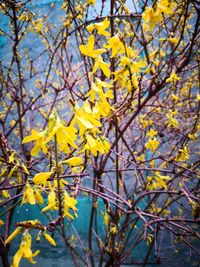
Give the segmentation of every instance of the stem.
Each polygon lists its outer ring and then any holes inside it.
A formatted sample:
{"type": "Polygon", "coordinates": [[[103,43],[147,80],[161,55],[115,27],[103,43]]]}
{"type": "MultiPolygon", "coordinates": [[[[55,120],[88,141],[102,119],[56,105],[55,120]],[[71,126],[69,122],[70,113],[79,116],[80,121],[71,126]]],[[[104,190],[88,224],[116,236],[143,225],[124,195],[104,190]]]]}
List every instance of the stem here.
{"type": "Polygon", "coordinates": [[[56,167],[56,171],[57,187],[58,193],[59,209],[59,217],[60,215],[63,220],[62,215],[62,206],[61,193],[60,178],[60,174],[58,162],[58,153],[57,146],[58,146],[57,141],[57,137],[56,133],[54,137],[55,145],[55,157],[56,167]]]}
{"type": "MultiPolygon", "coordinates": [[[[118,125],[117,114],[114,119],[115,128],[115,132],[116,150],[116,157],[115,155],[116,163],[116,191],[118,195],[119,193],[119,159],[118,154],[119,150],[118,137],[118,125]]],[[[114,22],[113,18],[114,8],[115,0],[111,0],[110,5],[110,14],[111,16],[110,20],[111,32],[111,37],[114,36],[114,22]]],[[[115,59],[113,58],[111,58],[111,73],[113,73],[115,69],[115,59]]],[[[114,87],[114,104],[117,103],[117,94],[115,84],[114,87]]]]}

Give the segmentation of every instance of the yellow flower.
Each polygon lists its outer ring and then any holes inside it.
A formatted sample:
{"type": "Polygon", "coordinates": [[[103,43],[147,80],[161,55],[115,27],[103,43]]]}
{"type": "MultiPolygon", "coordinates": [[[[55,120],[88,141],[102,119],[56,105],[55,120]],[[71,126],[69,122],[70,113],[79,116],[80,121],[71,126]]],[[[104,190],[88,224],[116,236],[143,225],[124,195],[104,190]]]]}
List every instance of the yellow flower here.
{"type": "Polygon", "coordinates": [[[56,201],[56,195],[54,190],[50,191],[50,192],[48,196],[48,204],[44,209],[43,207],[42,212],[45,212],[50,209],[50,210],[54,210],[58,209],[56,201]]]}
{"type": "Polygon", "coordinates": [[[54,173],[52,172],[43,172],[36,174],[33,178],[33,182],[36,184],[40,184],[44,185],[46,182],[48,178],[49,180],[50,176],[54,173]]]}
{"type": "Polygon", "coordinates": [[[20,262],[22,258],[26,258],[27,260],[33,264],[37,263],[33,260],[33,256],[34,257],[38,255],[40,251],[38,250],[36,250],[33,254],[31,248],[32,240],[32,236],[28,233],[24,233],[22,239],[20,246],[13,259],[13,262],[11,267],[18,267],[20,262]]]}
{"type": "Polygon", "coordinates": [[[81,158],[79,157],[73,157],[71,158],[70,158],[66,160],[61,162],[61,163],[65,163],[69,165],[74,167],[75,166],[81,165],[83,162],[81,158]]]}
{"type": "Polygon", "coordinates": [[[156,134],[157,136],[157,131],[154,131],[151,127],[150,131],[145,135],[148,136],[151,138],[153,138],[156,134]]]}
{"type": "Polygon", "coordinates": [[[30,174],[27,168],[23,163],[21,166],[25,172],[26,174],[30,175],[30,174]]]}
{"type": "Polygon", "coordinates": [[[176,162],[177,161],[187,161],[190,157],[189,155],[190,151],[188,147],[189,146],[184,146],[183,148],[179,149],[178,155],[175,157],[176,162]]]}
{"type": "Polygon", "coordinates": [[[44,232],[43,235],[48,242],[53,246],[56,246],[56,242],[54,240],[48,233],[44,232]]]}
{"type": "MultiPolygon", "coordinates": [[[[75,207],[77,203],[77,200],[69,196],[69,195],[65,190],[64,195],[63,207],[64,209],[64,218],[65,216],[73,220],[74,218],[69,212],[69,211],[71,208],[74,212],[78,209],[75,207]]],[[[76,216],[77,216],[76,212],[75,215],[76,216]]]]}
{"type": "Polygon", "coordinates": [[[91,24],[87,26],[87,30],[90,32],[92,32],[95,28],[93,23],[91,23],[91,24]]]}
{"type": "Polygon", "coordinates": [[[40,204],[43,204],[44,201],[42,196],[41,193],[40,189],[39,189],[35,187],[34,188],[35,197],[36,201],[40,204]]]}
{"type": "Polygon", "coordinates": [[[157,172],[155,176],[156,182],[156,188],[161,187],[165,187],[163,188],[167,189],[167,185],[165,181],[165,180],[169,180],[172,179],[168,176],[163,176],[158,173],[157,172]]]}
{"type": "Polygon", "coordinates": [[[117,233],[117,228],[115,224],[112,228],[111,226],[110,232],[113,234],[117,233]]]}
{"type": "Polygon", "coordinates": [[[173,126],[171,127],[177,128],[178,124],[179,124],[176,118],[173,117],[176,113],[177,112],[169,111],[169,113],[166,113],[166,116],[168,120],[166,123],[168,127],[173,126]]]}
{"type": "Polygon", "coordinates": [[[171,15],[173,12],[173,6],[174,6],[172,2],[174,1],[168,0],[160,0],[159,2],[158,0],[157,8],[161,14],[162,13],[163,13],[167,15],[171,15]]]}
{"type": "Polygon", "coordinates": [[[170,82],[174,83],[179,80],[181,79],[181,78],[177,76],[175,72],[173,71],[170,76],[170,77],[166,79],[166,83],[170,83],[170,82]]]}
{"type": "Polygon", "coordinates": [[[179,99],[180,98],[176,95],[172,94],[171,97],[176,103],[179,99]]]}
{"type": "Polygon", "coordinates": [[[155,138],[150,138],[146,144],[145,145],[146,148],[152,151],[158,150],[157,149],[159,145],[159,141],[156,141],[158,140],[154,137],[155,138]]]}
{"type": "Polygon", "coordinates": [[[35,205],[36,203],[34,192],[34,191],[30,184],[27,182],[23,193],[22,200],[22,204],[27,203],[32,204],[30,205],[35,205]]]}
{"type": "Polygon", "coordinates": [[[10,195],[8,191],[6,190],[2,190],[2,197],[6,198],[10,198],[10,195]]]}
{"type": "Polygon", "coordinates": [[[146,7],[144,12],[142,13],[142,17],[145,22],[145,25],[149,23],[149,27],[150,31],[154,28],[157,23],[161,21],[162,18],[160,10],[154,11],[155,10],[151,7],[146,7]]]}
{"type": "Polygon", "coordinates": [[[70,151],[68,144],[74,148],[78,148],[76,144],[75,145],[76,136],[76,132],[77,130],[71,125],[67,127],[65,127],[58,116],[57,112],[55,111],[54,110],[52,117],[54,117],[50,120],[49,121],[49,128],[48,137],[45,142],[47,143],[56,135],[58,145],[58,149],[61,151],[64,151],[67,155],[70,151]]]}
{"type": "Polygon", "coordinates": [[[47,152],[47,149],[45,141],[46,134],[46,130],[45,130],[41,132],[37,132],[33,129],[31,133],[31,135],[27,136],[22,140],[22,144],[24,144],[32,141],[36,141],[35,146],[32,148],[31,153],[32,156],[35,156],[40,152],[41,148],[44,154],[48,153],[47,152]]]}
{"type": "Polygon", "coordinates": [[[160,175],[159,172],[156,172],[154,177],[148,176],[147,177],[147,190],[152,190],[160,188],[164,188],[167,189],[167,185],[166,180],[170,180],[172,178],[169,176],[160,175]]]}
{"type": "Polygon", "coordinates": [[[86,28],[90,31],[91,30],[96,29],[99,35],[110,36],[110,33],[104,30],[107,29],[109,27],[110,23],[110,22],[107,17],[102,21],[103,22],[97,23],[92,24],[92,26],[90,25],[86,28]]]}
{"type": "MultiPolygon", "coordinates": [[[[101,81],[100,79],[96,78],[96,83],[92,82],[91,86],[91,90],[88,92],[86,96],[90,96],[90,99],[93,103],[95,99],[97,100],[97,96],[98,97],[104,102],[107,98],[113,99],[114,98],[113,94],[113,90],[109,89],[106,93],[104,88],[104,90],[103,91],[103,87],[107,88],[111,88],[114,86],[106,82],[101,81]]],[[[102,116],[104,112],[104,110],[100,109],[99,110],[98,101],[97,102],[96,100],[95,107],[93,107],[93,112],[98,119],[99,119],[101,114],[102,116]]],[[[112,107],[109,104],[110,108],[112,107]]]]}
{"type": "Polygon", "coordinates": [[[10,243],[22,230],[24,228],[20,227],[17,227],[12,234],[11,233],[7,239],[6,239],[5,243],[6,245],[10,243]]]}
{"type": "Polygon", "coordinates": [[[100,49],[94,50],[94,48],[95,40],[94,35],[90,35],[89,39],[88,40],[88,44],[86,45],[80,45],[79,47],[82,54],[89,57],[95,58],[99,55],[107,51],[105,50],[107,49],[100,49]]]}
{"type": "Polygon", "coordinates": [[[104,217],[104,223],[107,227],[109,223],[109,216],[107,212],[105,212],[104,217]]]}
{"type": "Polygon", "coordinates": [[[123,42],[122,43],[117,35],[116,35],[112,37],[111,37],[108,42],[108,45],[105,45],[104,43],[104,47],[107,48],[112,49],[112,53],[111,58],[117,55],[121,54],[125,52],[125,48],[123,42]]]}
{"type": "Polygon", "coordinates": [[[145,115],[141,116],[140,117],[140,121],[141,123],[143,128],[146,129],[147,127],[152,125],[153,123],[153,121],[148,119],[146,119],[145,115]]]}
{"type": "Polygon", "coordinates": [[[4,225],[4,223],[1,219],[0,222],[0,227],[4,225]]]}
{"type": "Polygon", "coordinates": [[[86,3],[89,5],[95,5],[96,4],[96,0],[86,0],[86,3]]]}
{"type": "Polygon", "coordinates": [[[99,144],[97,140],[98,139],[93,138],[92,135],[88,134],[87,133],[86,138],[88,147],[93,155],[96,156],[97,156],[97,153],[99,149],[99,144]]]}
{"type": "Polygon", "coordinates": [[[83,104],[85,105],[80,108],[78,105],[76,105],[74,110],[75,114],[75,119],[77,122],[80,128],[83,126],[87,129],[91,129],[97,126],[98,127],[102,126],[101,125],[101,124],[95,117],[95,115],[93,111],[87,106],[89,105],[83,104]]]}
{"type": "Polygon", "coordinates": [[[35,33],[40,33],[42,29],[43,25],[42,23],[42,19],[38,19],[32,22],[33,29],[37,32],[35,33]]]}
{"type": "Polygon", "coordinates": [[[99,68],[103,71],[104,75],[108,78],[110,78],[110,73],[109,64],[103,61],[102,57],[100,56],[98,56],[95,61],[95,63],[92,70],[92,74],[94,74],[97,70],[99,68]]]}
{"type": "Polygon", "coordinates": [[[107,140],[106,137],[101,137],[97,136],[95,139],[90,133],[86,133],[86,138],[87,142],[82,149],[81,152],[85,151],[86,149],[91,151],[91,153],[95,156],[97,156],[97,152],[101,153],[99,154],[107,153],[109,153],[108,152],[110,148],[110,144],[107,140]]]}
{"type": "Polygon", "coordinates": [[[178,43],[178,39],[176,38],[171,38],[173,37],[169,38],[168,37],[168,41],[174,44],[177,44],[178,43]]]}
{"type": "Polygon", "coordinates": [[[9,161],[10,163],[14,163],[14,159],[15,161],[14,157],[16,153],[15,150],[9,157],[9,161]]]}

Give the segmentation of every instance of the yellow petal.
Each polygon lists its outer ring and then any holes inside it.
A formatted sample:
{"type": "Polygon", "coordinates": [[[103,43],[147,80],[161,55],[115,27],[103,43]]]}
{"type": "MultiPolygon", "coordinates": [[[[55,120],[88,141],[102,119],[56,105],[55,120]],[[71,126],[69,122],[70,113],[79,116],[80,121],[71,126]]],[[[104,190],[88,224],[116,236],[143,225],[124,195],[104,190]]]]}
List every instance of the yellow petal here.
{"type": "Polygon", "coordinates": [[[64,161],[61,162],[64,163],[71,165],[69,166],[75,166],[79,165],[83,163],[82,159],[79,157],[73,157],[64,161]]]}
{"type": "Polygon", "coordinates": [[[94,46],[94,39],[95,41],[94,35],[90,35],[89,39],[88,40],[88,45],[87,46],[88,50],[93,50],[94,46]]]}
{"type": "Polygon", "coordinates": [[[35,205],[36,203],[33,189],[32,188],[28,183],[26,187],[24,194],[25,192],[27,202],[31,204],[31,205],[35,205]]]}
{"type": "Polygon", "coordinates": [[[41,145],[38,145],[34,146],[30,153],[32,157],[33,156],[37,156],[41,148],[41,145]]]}
{"type": "Polygon", "coordinates": [[[27,168],[23,163],[21,166],[25,172],[26,174],[30,175],[30,174],[27,168]]]}
{"type": "Polygon", "coordinates": [[[35,190],[35,197],[37,201],[39,204],[43,204],[44,200],[43,202],[43,198],[39,190],[35,190]]]}
{"type": "Polygon", "coordinates": [[[14,157],[16,153],[15,150],[9,157],[9,162],[14,163],[14,157]]]}
{"type": "Polygon", "coordinates": [[[22,230],[24,228],[20,227],[17,227],[11,235],[6,239],[5,243],[6,245],[10,243],[22,230]]]}
{"type": "Polygon", "coordinates": [[[27,136],[22,140],[22,144],[24,144],[28,142],[30,142],[36,140],[40,138],[39,133],[34,130],[33,129],[31,135],[27,136]]]}
{"type": "Polygon", "coordinates": [[[99,63],[99,65],[101,69],[107,78],[110,78],[110,73],[109,64],[105,63],[102,59],[99,63]]]}
{"type": "Polygon", "coordinates": [[[18,267],[22,257],[23,253],[23,251],[21,247],[20,247],[13,258],[13,263],[11,267],[18,267]]]}
{"type": "Polygon", "coordinates": [[[53,172],[41,172],[43,173],[39,173],[34,176],[33,181],[35,184],[44,184],[47,180],[51,176],[53,172]]]}
{"type": "Polygon", "coordinates": [[[44,232],[43,235],[48,242],[53,246],[56,246],[56,242],[54,240],[49,234],[44,232]]]}

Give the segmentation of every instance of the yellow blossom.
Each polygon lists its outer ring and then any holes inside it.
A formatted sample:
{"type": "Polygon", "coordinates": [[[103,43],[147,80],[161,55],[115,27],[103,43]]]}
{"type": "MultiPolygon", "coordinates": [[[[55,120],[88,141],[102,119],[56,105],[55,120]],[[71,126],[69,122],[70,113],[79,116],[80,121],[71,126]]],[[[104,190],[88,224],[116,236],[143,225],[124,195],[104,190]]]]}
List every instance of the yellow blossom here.
{"type": "Polygon", "coordinates": [[[156,134],[157,136],[157,131],[154,131],[151,127],[150,131],[145,135],[150,137],[153,138],[156,134]]]}
{"type": "Polygon", "coordinates": [[[170,83],[170,82],[174,83],[179,80],[181,79],[181,78],[177,76],[175,72],[173,71],[170,76],[170,77],[166,79],[166,83],[170,83]]]}
{"type": "Polygon", "coordinates": [[[167,0],[159,0],[157,4],[157,10],[159,10],[159,12],[167,15],[171,15],[173,12],[173,6],[174,8],[173,2],[175,1],[167,0]]]}
{"type": "Polygon", "coordinates": [[[28,203],[32,205],[35,205],[36,203],[34,192],[34,191],[30,184],[27,182],[25,187],[24,190],[21,203],[23,204],[28,203]]]}
{"type": "Polygon", "coordinates": [[[43,207],[42,212],[45,212],[50,209],[50,210],[54,210],[58,209],[56,199],[56,195],[54,190],[50,191],[50,192],[48,196],[48,204],[44,209],[43,207]]]}
{"type": "Polygon", "coordinates": [[[8,191],[6,190],[2,190],[2,197],[6,198],[10,198],[10,195],[8,191]]]}
{"type": "Polygon", "coordinates": [[[10,243],[22,230],[24,228],[20,227],[17,227],[12,234],[11,233],[7,239],[6,239],[5,243],[6,245],[10,243]]]}
{"type": "Polygon", "coordinates": [[[88,44],[86,45],[80,45],[79,47],[82,54],[89,57],[95,58],[99,55],[107,51],[105,50],[107,49],[100,49],[94,50],[94,48],[95,40],[94,35],[90,35],[89,39],[88,40],[88,44]]]}
{"type": "Polygon", "coordinates": [[[30,174],[27,168],[23,163],[21,166],[25,172],[26,174],[30,175],[30,174]]]}
{"type": "Polygon", "coordinates": [[[105,212],[104,217],[104,223],[107,227],[109,223],[109,216],[107,212],[105,212]]]}
{"type": "Polygon", "coordinates": [[[74,218],[69,212],[70,209],[72,209],[76,217],[78,215],[74,212],[78,209],[75,207],[77,203],[77,200],[69,196],[69,195],[65,190],[64,195],[63,205],[64,211],[64,218],[65,216],[73,220],[74,218]]]}
{"type": "Polygon", "coordinates": [[[96,4],[96,0],[86,0],[86,3],[89,5],[95,5],[96,4]]]}
{"type": "Polygon", "coordinates": [[[35,198],[37,202],[37,203],[42,204],[43,204],[44,201],[42,196],[41,193],[40,189],[39,189],[35,187],[34,186],[34,190],[35,198]]]}
{"type": "Polygon", "coordinates": [[[176,114],[172,111],[168,111],[170,112],[166,113],[166,116],[168,120],[166,123],[168,127],[173,126],[171,127],[177,128],[178,124],[179,124],[176,118],[172,117],[176,114]]]}
{"type": "Polygon", "coordinates": [[[171,96],[174,101],[177,102],[179,99],[180,98],[176,95],[172,94],[171,96]]]}
{"type": "Polygon", "coordinates": [[[177,156],[175,158],[176,161],[187,161],[190,157],[189,155],[190,151],[188,147],[189,146],[184,146],[184,147],[179,149],[177,156]]]}
{"type": "Polygon", "coordinates": [[[15,150],[9,157],[9,161],[10,163],[14,163],[14,159],[15,161],[14,157],[16,153],[15,150]]]}
{"type": "Polygon", "coordinates": [[[142,13],[142,17],[145,22],[146,25],[149,24],[149,28],[151,32],[152,30],[157,23],[161,21],[162,18],[160,10],[154,11],[155,10],[151,7],[148,7],[148,6],[144,9],[146,10],[142,13]]]}
{"type": "Polygon", "coordinates": [[[114,227],[113,225],[110,229],[110,232],[113,234],[117,233],[117,228],[115,224],[114,227]]]}
{"type": "Polygon", "coordinates": [[[150,119],[149,121],[149,119],[145,119],[145,116],[141,116],[140,118],[140,122],[141,122],[143,128],[146,129],[147,127],[152,125],[153,123],[154,122],[150,119]]]}
{"type": "Polygon", "coordinates": [[[94,74],[97,70],[99,68],[103,71],[104,75],[108,78],[110,78],[110,71],[109,64],[103,61],[102,57],[100,56],[98,56],[95,61],[95,63],[92,70],[92,74],[94,74]]]}
{"type": "Polygon", "coordinates": [[[47,233],[46,232],[45,230],[43,234],[43,235],[46,240],[53,246],[56,246],[56,243],[52,237],[47,233]]]}
{"type": "Polygon", "coordinates": [[[170,180],[171,178],[170,176],[162,175],[161,176],[159,172],[156,172],[154,177],[148,176],[147,177],[147,188],[148,190],[152,190],[160,188],[164,188],[167,189],[167,185],[166,180],[170,180]]]}
{"type": "Polygon", "coordinates": [[[173,38],[171,37],[167,39],[169,40],[168,41],[174,44],[177,44],[178,43],[178,39],[177,38],[173,38]]]}
{"type": "Polygon", "coordinates": [[[43,172],[36,174],[33,178],[33,182],[36,184],[40,184],[44,185],[46,182],[48,178],[49,180],[50,176],[54,173],[52,172],[43,172]]]}
{"type": "Polygon", "coordinates": [[[42,149],[44,154],[48,153],[47,152],[47,149],[45,141],[46,135],[46,130],[45,130],[41,132],[37,132],[33,129],[30,136],[26,136],[22,141],[22,144],[24,144],[28,142],[35,141],[36,141],[35,146],[32,148],[31,153],[32,156],[36,156],[39,152],[41,148],[42,149]]]}
{"type": "Polygon", "coordinates": [[[92,31],[90,30],[96,29],[99,35],[110,36],[110,33],[104,30],[107,29],[109,27],[110,23],[110,22],[107,17],[101,22],[99,23],[95,23],[91,25],[93,26],[89,25],[90,26],[86,28],[90,31],[92,31]]]}
{"type": "Polygon", "coordinates": [[[22,240],[20,246],[18,250],[13,258],[13,262],[11,267],[19,267],[19,264],[22,258],[26,258],[30,263],[34,264],[37,262],[33,260],[33,256],[34,257],[38,255],[40,251],[38,250],[37,250],[33,253],[31,249],[32,239],[31,235],[30,234],[25,232],[23,235],[22,240]]]}
{"type": "Polygon", "coordinates": [[[155,176],[156,182],[156,188],[159,187],[167,189],[167,185],[165,181],[165,180],[169,180],[172,179],[168,176],[165,176],[161,175],[158,173],[157,172],[155,176]]]}
{"type": "Polygon", "coordinates": [[[80,108],[78,105],[76,105],[74,110],[75,112],[75,118],[79,126],[79,127],[83,126],[87,129],[91,129],[95,127],[96,126],[100,127],[101,125],[101,124],[95,117],[95,115],[91,109],[87,108],[86,107],[85,105],[80,108]]]}
{"type": "Polygon", "coordinates": [[[33,29],[37,32],[35,33],[40,33],[42,29],[43,25],[42,23],[42,19],[38,19],[32,22],[33,29]]]}
{"type": "Polygon", "coordinates": [[[125,48],[123,42],[121,41],[120,40],[118,36],[119,35],[116,35],[112,37],[108,40],[108,45],[104,44],[104,47],[107,48],[112,49],[112,53],[111,58],[112,58],[117,55],[119,55],[125,52],[125,48]]]}
{"type": "Polygon", "coordinates": [[[60,151],[64,151],[66,154],[70,153],[70,150],[68,145],[72,146],[74,148],[78,148],[76,144],[75,145],[76,135],[76,131],[77,131],[73,125],[71,123],[68,127],[64,126],[58,115],[56,111],[53,111],[52,116],[52,117],[49,121],[49,127],[48,136],[46,140],[44,141],[47,143],[52,140],[53,137],[56,136],[57,144],[58,144],[58,148],[60,151]]]}
{"type": "Polygon", "coordinates": [[[87,142],[84,146],[82,150],[82,152],[87,149],[91,151],[91,153],[95,156],[97,156],[97,152],[101,153],[99,154],[108,153],[109,149],[110,149],[110,145],[106,138],[104,137],[100,137],[94,138],[90,133],[86,134],[86,138],[87,142]]]}
{"type": "Polygon", "coordinates": [[[193,140],[197,139],[198,137],[199,136],[195,133],[190,133],[188,134],[188,138],[189,138],[193,140]]]}
{"type": "Polygon", "coordinates": [[[150,138],[146,144],[145,145],[146,148],[152,151],[156,151],[159,145],[159,141],[156,141],[158,140],[154,137],[155,138],[150,138]]]}
{"type": "Polygon", "coordinates": [[[83,162],[81,158],[79,157],[73,157],[71,158],[70,158],[66,160],[61,162],[61,163],[65,163],[69,165],[74,167],[75,166],[81,165],[83,162]]]}

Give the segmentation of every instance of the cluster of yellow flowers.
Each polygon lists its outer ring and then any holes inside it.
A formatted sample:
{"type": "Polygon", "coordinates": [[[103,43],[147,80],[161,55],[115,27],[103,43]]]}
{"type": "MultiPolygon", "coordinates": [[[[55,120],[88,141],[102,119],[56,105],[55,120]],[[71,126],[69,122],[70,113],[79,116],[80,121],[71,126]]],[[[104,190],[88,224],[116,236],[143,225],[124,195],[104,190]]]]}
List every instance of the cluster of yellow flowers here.
{"type": "Polygon", "coordinates": [[[155,135],[157,135],[157,131],[154,131],[151,127],[150,131],[145,135],[150,137],[148,141],[145,145],[146,148],[152,151],[156,151],[159,145],[159,141],[156,139],[155,135]]]}
{"type": "Polygon", "coordinates": [[[162,21],[162,14],[171,15],[173,12],[174,5],[173,1],[165,0],[159,0],[156,4],[155,8],[146,6],[145,10],[142,15],[144,22],[143,26],[145,27],[143,28],[148,28],[151,32],[153,28],[154,28],[156,24],[162,21]]]}
{"type": "MultiPolygon", "coordinates": [[[[37,256],[40,252],[41,251],[37,250],[33,253],[31,249],[32,243],[32,237],[30,233],[30,230],[26,229],[25,229],[22,236],[21,242],[19,248],[13,258],[13,262],[11,266],[12,267],[18,267],[22,258],[23,258],[27,259],[30,263],[34,264],[37,262],[32,259],[37,256]]],[[[10,235],[6,240],[5,243],[6,245],[10,243],[13,239],[23,231],[23,227],[19,226],[10,235]]],[[[39,236],[41,236],[41,231],[43,232],[43,236],[52,246],[56,246],[56,243],[54,239],[47,233],[46,228],[38,231],[39,236]]],[[[31,227],[38,226],[42,226],[39,220],[31,220],[27,221],[21,222],[24,226],[26,225],[31,228],[31,227]]]]}

